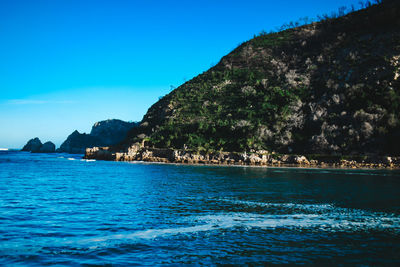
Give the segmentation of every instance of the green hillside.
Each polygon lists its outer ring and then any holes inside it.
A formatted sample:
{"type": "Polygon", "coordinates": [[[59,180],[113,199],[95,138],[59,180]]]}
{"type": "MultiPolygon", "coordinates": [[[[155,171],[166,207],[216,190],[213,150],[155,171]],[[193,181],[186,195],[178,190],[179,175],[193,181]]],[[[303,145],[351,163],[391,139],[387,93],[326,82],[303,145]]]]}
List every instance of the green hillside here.
{"type": "Polygon", "coordinates": [[[242,44],[224,58],[215,66],[182,85],[161,99],[148,110],[139,127],[132,129],[126,140],[117,149],[145,140],[147,145],[162,148],[182,148],[201,151],[245,151],[264,150],[291,153],[357,154],[361,153],[400,154],[400,6],[397,1],[387,1],[338,18],[328,18],[322,21],[276,33],[260,35],[242,44]]]}

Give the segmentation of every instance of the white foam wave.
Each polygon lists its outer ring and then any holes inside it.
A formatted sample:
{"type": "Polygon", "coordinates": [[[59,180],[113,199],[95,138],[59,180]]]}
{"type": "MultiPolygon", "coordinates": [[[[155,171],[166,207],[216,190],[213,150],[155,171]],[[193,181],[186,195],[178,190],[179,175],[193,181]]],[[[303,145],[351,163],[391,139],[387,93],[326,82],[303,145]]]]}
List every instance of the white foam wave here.
{"type": "Polygon", "coordinates": [[[193,234],[210,231],[216,231],[226,229],[243,228],[247,230],[253,229],[276,230],[276,229],[317,231],[334,232],[378,231],[385,231],[389,230],[400,235],[400,218],[394,215],[373,213],[363,214],[354,213],[330,212],[322,214],[306,214],[302,213],[294,214],[270,215],[241,212],[229,212],[231,213],[210,214],[185,218],[185,223],[189,226],[182,227],[159,229],[152,229],[137,231],[130,233],[105,236],[81,240],[79,243],[83,244],[122,240],[128,240],[151,239],[186,234],[193,234]]]}
{"type": "Polygon", "coordinates": [[[97,161],[94,159],[82,159],[79,161],[92,162],[97,161]]]}
{"type": "Polygon", "coordinates": [[[68,160],[75,160],[75,158],[68,158],[68,160]]]}
{"type": "Polygon", "coordinates": [[[119,234],[100,237],[93,238],[82,240],[78,243],[104,242],[111,240],[116,240],[139,239],[153,239],[164,236],[173,235],[192,233],[199,232],[208,231],[212,230],[212,226],[209,224],[203,224],[205,225],[200,225],[185,227],[172,228],[160,229],[151,229],[139,231],[134,232],[126,234],[119,234]]]}
{"type": "Polygon", "coordinates": [[[240,227],[251,228],[274,229],[278,228],[291,229],[313,230],[334,232],[343,231],[348,231],[352,232],[357,231],[384,230],[391,230],[400,233],[400,218],[395,216],[375,214],[363,215],[349,213],[349,214],[336,213],[314,214],[299,214],[269,215],[264,215],[248,213],[235,213],[231,214],[209,215],[196,218],[197,221],[202,221],[223,228],[240,227]]]}
{"type": "Polygon", "coordinates": [[[317,211],[326,211],[334,209],[338,209],[338,208],[331,204],[313,204],[291,203],[278,203],[262,202],[246,201],[234,199],[224,198],[223,199],[219,199],[216,201],[221,201],[228,202],[232,204],[239,205],[253,206],[266,207],[266,208],[271,207],[288,209],[292,209],[312,211],[314,212],[317,211]]]}
{"type": "Polygon", "coordinates": [[[294,230],[336,232],[379,231],[390,231],[400,236],[400,216],[393,214],[382,213],[356,209],[342,208],[329,204],[278,203],[247,201],[225,198],[213,200],[230,202],[234,205],[241,205],[256,206],[276,209],[274,214],[262,214],[247,212],[226,212],[187,217],[182,217],[180,223],[185,226],[180,227],[160,229],[150,229],[137,231],[129,233],[105,236],[82,240],[78,243],[99,243],[114,240],[122,240],[153,239],[162,237],[186,234],[192,234],[209,231],[216,231],[224,229],[228,229],[241,228],[247,230],[255,228],[269,230],[281,229],[288,230],[294,230]]]}

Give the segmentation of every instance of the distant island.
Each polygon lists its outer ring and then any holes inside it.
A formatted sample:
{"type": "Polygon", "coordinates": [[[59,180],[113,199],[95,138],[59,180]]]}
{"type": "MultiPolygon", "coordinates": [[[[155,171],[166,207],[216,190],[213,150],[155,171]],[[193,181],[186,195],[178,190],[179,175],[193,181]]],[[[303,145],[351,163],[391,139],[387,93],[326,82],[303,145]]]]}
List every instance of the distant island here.
{"type": "Polygon", "coordinates": [[[27,143],[22,149],[21,151],[25,151],[35,153],[51,153],[55,152],[55,144],[50,141],[48,141],[43,144],[42,144],[41,140],[37,137],[36,138],[30,139],[27,143]]]}

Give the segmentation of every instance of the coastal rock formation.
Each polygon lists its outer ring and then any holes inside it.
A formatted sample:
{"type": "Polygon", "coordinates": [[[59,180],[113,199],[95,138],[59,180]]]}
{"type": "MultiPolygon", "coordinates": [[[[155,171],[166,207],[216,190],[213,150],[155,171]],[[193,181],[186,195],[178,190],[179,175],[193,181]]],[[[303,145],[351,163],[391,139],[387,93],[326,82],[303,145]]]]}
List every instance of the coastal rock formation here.
{"type": "Polygon", "coordinates": [[[138,124],[134,122],[126,122],[121,120],[113,119],[109,120],[99,121],[94,124],[91,130],[90,135],[98,139],[102,146],[107,146],[114,145],[122,141],[126,136],[129,130],[130,130],[138,124]]]}
{"type": "Polygon", "coordinates": [[[39,152],[42,153],[54,153],[55,151],[55,144],[49,141],[47,142],[45,142],[40,148],[39,152]]]}
{"type": "Polygon", "coordinates": [[[108,146],[117,144],[123,140],[126,136],[129,130],[136,126],[136,123],[132,122],[127,122],[120,120],[114,119],[102,121],[95,123],[92,128],[90,134],[80,133],[76,130],[65,140],[57,150],[57,152],[63,152],[75,154],[81,154],[85,153],[85,149],[89,147],[100,146],[108,146]]]}
{"type": "Polygon", "coordinates": [[[351,156],[344,158],[340,156],[313,155],[311,160],[302,155],[297,155],[277,154],[266,151],[255,151],[250,153],[226,152],[204,152],[163,148],[154,148],[141,146],[140,144],[135,144],[129,148],[127,152],[114,152],[108,147],[101,147],[87,148],[85,154],[85,159],[92,159],[116,161],[136,161],[155,162],[172,163],[195,164],[224,165],[272,166],[320,167],[351,168],[400,168],[400,157],[368,156],[351,156]]]}
{"type": "Polygon", "coordinates": [[[51,153],[55,152],[55,144],[49,141],[42,144],[42,143],[39,138],[36,137],[28,141],[26,145],[23,147],[21,151],[26,151],[34,153],[51,153]]]}
{"type": "Polygon", "coordinates": [[[89,147],[98,146],[101,144],[99,139],[96,137],[84,133],[80,133],[76,130],[71,134],[70,134],[57,150],[57,152],[62,152],[74,154],[83,154],[86,148],[89,147]]]}
{"type": "Polygon", "coordinates": [[[27,142],[27,143],[22,149],[21,151],[35,152],[39,152],[42,145],[42,143],[38,137],[31,139],[27,142]]]}

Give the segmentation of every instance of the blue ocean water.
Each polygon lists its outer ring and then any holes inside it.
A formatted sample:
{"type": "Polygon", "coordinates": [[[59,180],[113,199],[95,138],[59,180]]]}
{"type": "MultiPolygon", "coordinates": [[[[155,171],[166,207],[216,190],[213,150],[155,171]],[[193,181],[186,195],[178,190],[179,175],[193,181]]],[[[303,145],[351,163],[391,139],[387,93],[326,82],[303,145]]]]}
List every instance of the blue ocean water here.
{"type": "Polygon", "coordinates": [[[400,172],[380,170],[342,170],[196,166],[94,161],[83,160],[79,157],[66,154],[32,154],[24,152],[0,151],[0,265],[24,266],[61,265],[184,265],[209,265],[232,264],[244,265],[287,264],[303,264],[400,265],[400,172]]]}

